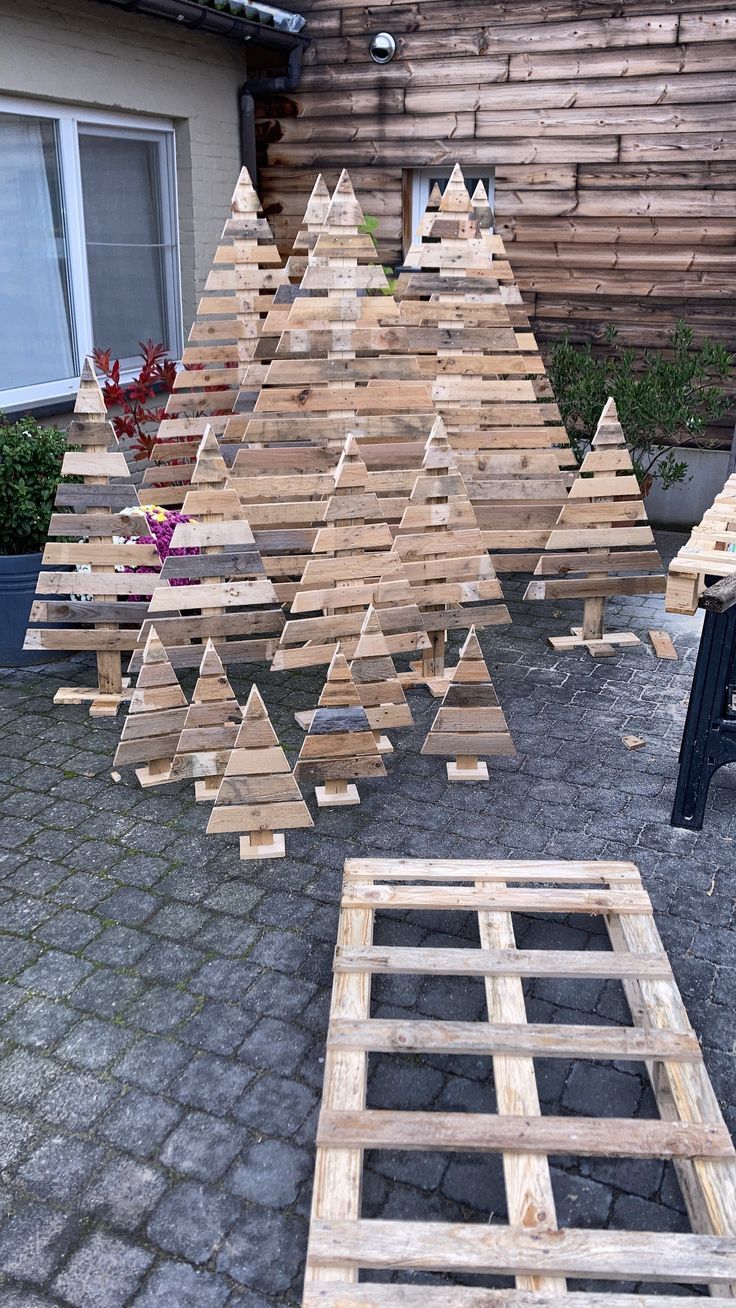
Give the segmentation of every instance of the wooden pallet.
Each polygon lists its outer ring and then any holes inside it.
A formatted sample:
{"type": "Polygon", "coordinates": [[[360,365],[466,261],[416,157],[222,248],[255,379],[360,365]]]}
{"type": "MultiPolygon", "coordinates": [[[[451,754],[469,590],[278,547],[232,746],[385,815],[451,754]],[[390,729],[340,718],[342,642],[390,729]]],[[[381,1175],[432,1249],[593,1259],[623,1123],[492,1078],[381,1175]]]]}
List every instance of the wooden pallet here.
{"type": "MultiPolygon", "coordinates": [[[[650,901],[634,863],[347,859],[345,864],[316,1164],[303,1308],[484,1308],[548,1306],[568,1289],[566,1278],[609,1282],[708,1285],[724,1306],[736,1293],[736,1156],[653,918],[650,901]],[[475,1224],[369,1219],[361,1215],[364,1150],[489,1152],[502,1155],[509,1222],[475,1224]],[[691,1222],[693,1234],[557,1228],[548,1158],[559,1155],[673,1159],[691,1222]],[[368,1054],[492,1056],[497,1113],[367,1110],[366,1091],[368,1054]],[[660,1114],[659,1120],[541,1115],[534,1058],[612,1059],[646,1064],[660,1114]],[[488,1022],[372,1018],[371,976],[380,973],[484,978],[488,1022]],[[522,987],[523,977],[620,979],[631,1010],[632,1026],[528,1024],[522,987]],[[375,911],[478,913],[480,948],[380,947],[374,943],[375,911]],[[611,950],[519,949],[515,939],[512,913],[601,915],[607,928],[611,950]],[[367,1283],[366,1276],[402,1271],[454,1274],[458,1285],[367,1283]],[[516,1290],[483,1290],[462,1275],[479,1273],[513,1278],[516,1290]]],[[[577,1292],[577,1308],[672,1308],[681,1298],[577,1292]]]]}
{"type": "Polygon", "coordinates": [[[669,566],[665,603],[666,611],[692,615],[697,610],[699,597],[706,585],[706,577],[724,577],[736,574],[736,553],[733,549],[736,544],[736,474],[730,476],[699,524],[695,526],[688,541],[679,551],[669,566]]]}

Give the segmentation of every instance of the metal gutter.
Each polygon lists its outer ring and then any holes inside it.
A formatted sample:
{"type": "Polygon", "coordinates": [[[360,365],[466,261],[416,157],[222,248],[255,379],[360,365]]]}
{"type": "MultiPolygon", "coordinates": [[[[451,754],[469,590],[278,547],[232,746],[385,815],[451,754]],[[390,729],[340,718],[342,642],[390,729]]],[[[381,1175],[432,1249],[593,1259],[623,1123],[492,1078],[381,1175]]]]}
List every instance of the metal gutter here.
{"type": "Polygon", "coordinates": [[[261,11],[264,20],[232,12],[232,5],[226,10],[212,7],[201,0],[98,0],[119,10],[175,22],[188,29],[237,40],[252,41],[264,46],[290,51],[304,48],[309,42],[309,38],[302,35],[295,29],[300,16],[265,5],[261,7],[256,4],[244,6],[244,10],[261,11]],[[278,22],[283,13],[283,23],[278,22]]]}

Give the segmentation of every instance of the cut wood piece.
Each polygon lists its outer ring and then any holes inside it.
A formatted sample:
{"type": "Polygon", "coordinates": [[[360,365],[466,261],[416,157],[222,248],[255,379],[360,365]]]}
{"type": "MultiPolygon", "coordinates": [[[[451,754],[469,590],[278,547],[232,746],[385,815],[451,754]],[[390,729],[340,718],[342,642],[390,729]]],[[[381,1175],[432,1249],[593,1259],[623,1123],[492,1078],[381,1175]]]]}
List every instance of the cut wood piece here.
{"type": "MultiPolygon", "coordinates": [[[[631,864],[387,859],[350,859],[346,864],[339,922],[303,1302],[306,1308],[420,1308],[420,1301],[469,1308],[553,1306],[579,1281],[707,1285],[724,1308],[736,1286],[736,1156],[652,918],[649,900],[631,864]],[[365,1150],[503,1154],[507,1223],[423,1222],[397,1212],[391,1221],[363,1218],[362,1163],[365,1150]],[[557,1228],[548,1160],[562,1155],[674,1161],[690,1217],[692,1234],[557,1228]],[[660,1112],[658,1119],[541,1115],[534,1061],[545,1056],[582,1059],[582,1073],[599,1057],[645,1062],[660,1112]],[[444,1056],[493,1058],[494,1112],[407,1111],[400,1103],[366,1105],[367,1058],[370,1053],[409,1056],[415,1065],[444,1056]],[[371,975],[377,970],[397,974],[484,977],[488,1012],[487,1022],[372,1017],[371,975]],[[535,975],[619,977],[629,1002],[632,1026],[605,1027],[527,1023],[520,977],[535,975]],[[604,918],[612,946],[611,951],[518,950],[514,937],[511,912],[561,912],[560,894],[580,880],[603,887],[596,912],[604,918]],[[375,946],[372,909],[400,908],[402,921],[409,912],[425,930],[427,914],[454,909],[462,921],[478,891],[485,895],[491,880],[496,899],[474,899],[481,948],[375,946]],[[536,908],[522,907],[513,885],[525,880],[538,887],[536,908]],[[437,1272],[443,1284],[406,1284],[392,1274],[406,1269],[414,1276],[437,1272]],[[509,1278],[513,1289],[487,1289],[477,1284],[477,1275],[509,1278]],[[387,1274],[379,1283],[369,1278],[377,1271],[387,1274]]],[[[656,1308],[660,1296],[597,1292],[579,1292],[582,1308],[656,1308]]],[[[660,1303],[673,1308],[678,1301],[665,1294],[660,1303]]]]}
{"type": "Polygon", "coordinates": [[[479,761],[479,754],[512,754],[516,752],[476,635],[475,627],[471,627],[439,709],[423,745],[421,753],[441,756],[456,755],[447,765],[448,781],[488,781],[488,765],[479,761]]]}
{"type": "Polygon", "coordinates": [[[604,406],[589,453],[585,457],[567,503],[563,507],[534,575],[546,580],[529,582],[524,598],[529,601],[550,598],[584,598],[583,622],[579,640],[548,638],[553,648],[561,650],[584,646],[595,657],[614,655],[614,645],[639,642],[637,637],[627,643],[604,631],[605,600],[608,596],[659,593],[666,585],[650,527],[626,529],[625,522],[647,522],[643,500],[612,397],[604,406]],[[580,565],[576,570],[573,555],[579,551],[580,565]],[[620,543],[624,550],[610,549],[620,543]]]}
{"type": "Polygon", "coordinates": [[[284,857],[286,841],[276,828],[310,828],[314,823],[271,724],[268,712],[257,687],[253,684],[245,707],[234,744],[230,751],[207,827],[207,834],[241,832],[240,859],[284,857]]]}
{"type": "Polygon", "coordinates": [[[187,714],[187,701],[155,628],[151,627],[144,647],[142,665],[114,759],[114,767],[142,763],[144,767],[135,770],[140,785],[147,787],[175,780],[171,773],[173,758],[187,714]]]}
{"type": "Polygon", "coordinates": [[[329,667],[326,681],[295,767],[295,775],[298,780],[324,783],[317,787],[317,800],[320,807],[361,802],[356,787],[347,782],[364,776],[385,775],[386,771],[369,720],[339,642],[329,667]]]}
{"type": "Polygon", "coordinates": [[[91,716],[113,716],[123,699],[122,654],[135,648],[134,632],[140,621],[137,605],[130,600],[137,594],[151,594],[161,564],[155,546],[134,539],[148,534],[147,523],[112,425],[107,421],[105,402],[90,358],[84,362],[67,441],[79,450],[68,449],[63,456],[61,473],[79,479],[75,485],[60,481],[54,505],[73,511],[52,514],[48,536],[73,537],[73,543],[48,540],[42,557],[46,570],[38,573],[37,600],[32,606],[24,649],[58,649],[95,653],[98,685],[89,689],[61,688],[54,703],[90,701],[91,716]],[[139,567],[150,576],[137,575],[139,567]],[[49,565],[64,570],[49,571],[49,565]],[[120,542],[114,537],[133,538],[120,542]]]}
{"type": "Polygon", "coordinates": [[[212,641],[208,639],[200,665],[198,678],[172,762],[171,779],[195,779],[195,800],[212,802],[216,797],[225,768],[235,743],[243,714],[212,641]]]}
{"type": "Polygon", "coordinates": [[[648,634],[653,648],[658,658],[666,660],[678,660],[678,654],[671,637],[667,631],[649,629],[648,634]]]}
{"type": "Polygon", "coordinates": [[[622,742],[629,751],[636,750],[644,747],[647,743],[645,739],[636,735],[630,734],[622,737],[622,742]]]}

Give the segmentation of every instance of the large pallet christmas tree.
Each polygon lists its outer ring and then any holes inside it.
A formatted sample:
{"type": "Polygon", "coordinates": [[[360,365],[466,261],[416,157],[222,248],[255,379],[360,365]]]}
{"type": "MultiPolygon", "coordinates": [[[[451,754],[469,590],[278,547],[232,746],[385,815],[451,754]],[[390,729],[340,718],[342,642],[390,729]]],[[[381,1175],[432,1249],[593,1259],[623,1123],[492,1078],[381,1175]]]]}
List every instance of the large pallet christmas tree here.
{"type": "Polygon", "coordinates": [[[240,859],[276,858],[285,856],[285,840],[281,830],[310,827],[313,822],[282,748],[274,731],[265,705],[255,684],[248,698],[234,747],[231,752],[207,827],[207,833],[241,832],[240,859]]]}
{"type": "Polygon", "coordinates": [[[76,484],[60,483],[47,535],[63,539],[47,542],[37,586],[37,598],[32,605],[24,648],[35,650],[86,652],[94,654],[97,666],[97,685],[92,687],[64,687],[57,692],[54,703],[90,703],[91,715],[114,714],[126,693],[122,671],[122,655],[135,649],[138,629],[147,606],[145,598],[153,589],[161,562],[155,546],[124,538],[148,533],[126,462],[107,417],[104,399],[90,359],[84,365],[68,437],[69,446],[62,459],[62,477],[75,478],[76,484]],[[139,575],[132,570],[139,567],[149,570],[139,575]]]}
{"type": "Polygon", "coordinates": [[[475,781],[488,780],[487,763],[479,761],[479,756],[510,755],[516,752],[473,626],[461,650],[458,662],[439,709],[422,748],[422,754],[448,757],[447,774],[450,781],[475,781]]]}
{"type": "Polygon", "coordinates": [[[294,774],[299,782],[317,783],[315,793],[319,807],[360,804],[360,796],[353,782],[362,777],[385,775],[386,771],[366,712],[339,643],[328,669],[327,678],[297,761],[294,774]]]}
{"type": "Polygon", "coordinates": [[[614,655],[616,646],[638,645],[640,641],[633,632],[604,632],[605,600],[612,596],[641,595],[665,592],[666,582],[645,507],[613,399],[609,398],[602,412],[592,444],[535,571],[536,580],[529,582],[524,599],[582,599],[584,603],[582,627],[574,627],[570,636],[548,637],[550,645],[559,652],[584,645],[594,656],[614,655]]]}
{"type": "Polygon", "coordinates": [[[231,202],[231,216],[226,220],[182,358],[183,367],[177,374],[174,389],[167,401],[166,414],[160,423],[150,465],[144,475],[145,498],[166,506],[181,506],[188,485],[198,444],[207,424],[221,438],[241,389],[257,387],[259,379],[252,371],[257,343],[276,288],[287,281],[273,237],[247,170],[242,168],[231,202]]]}

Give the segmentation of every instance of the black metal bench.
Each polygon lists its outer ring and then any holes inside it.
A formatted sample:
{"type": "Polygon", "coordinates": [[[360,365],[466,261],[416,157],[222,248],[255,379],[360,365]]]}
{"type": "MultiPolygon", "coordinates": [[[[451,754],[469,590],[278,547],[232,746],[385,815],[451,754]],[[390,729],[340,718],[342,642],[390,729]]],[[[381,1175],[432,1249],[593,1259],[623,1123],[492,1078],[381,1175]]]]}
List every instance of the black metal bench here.
{"type": "Polygon", "coordinates": [[[678,780],[671,820],[671,825],[696,830],[702,827],[710,782],[715,771],[725,764],[736,762],[736,574],[718,581],[703,592],[699,604],[705,611],[704,625],[692,684],[689,705],[681,747],[678,780]]]}

